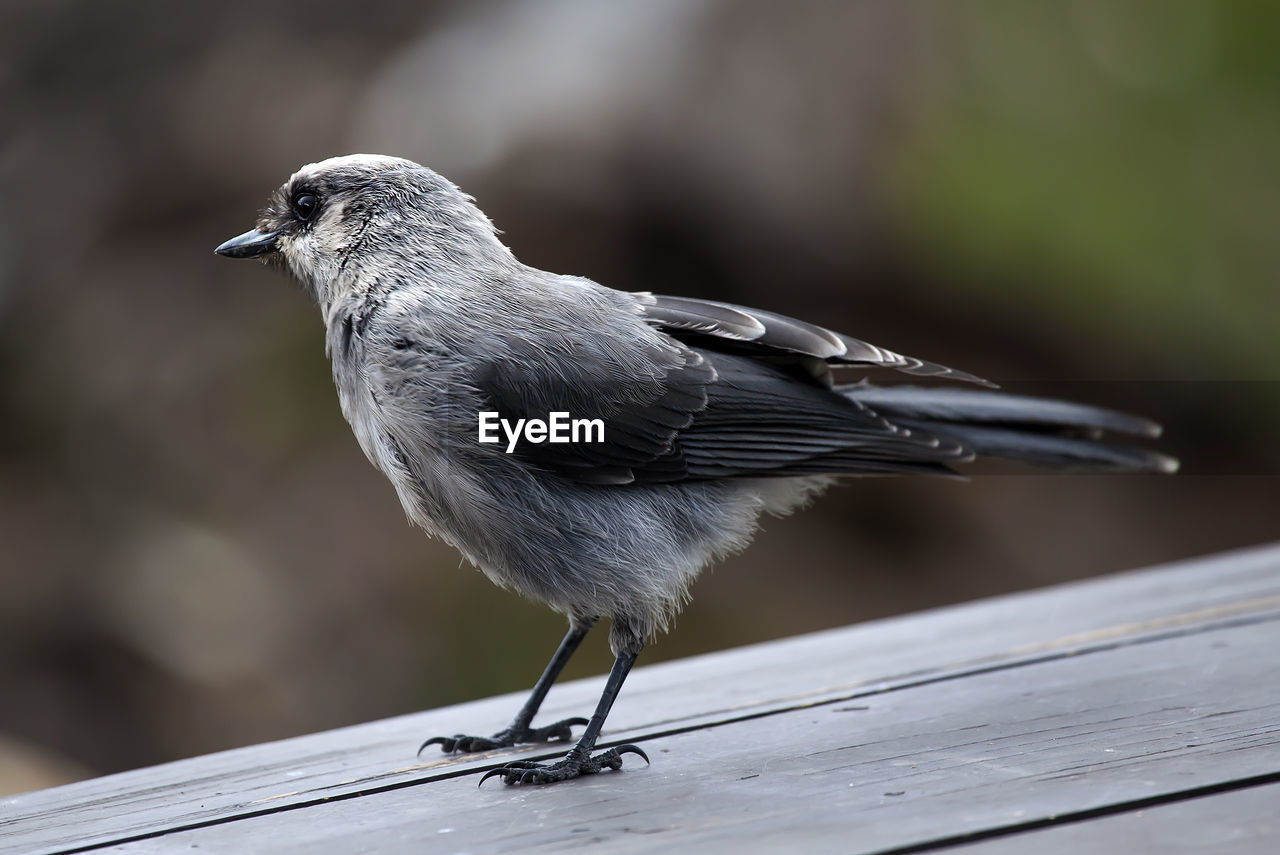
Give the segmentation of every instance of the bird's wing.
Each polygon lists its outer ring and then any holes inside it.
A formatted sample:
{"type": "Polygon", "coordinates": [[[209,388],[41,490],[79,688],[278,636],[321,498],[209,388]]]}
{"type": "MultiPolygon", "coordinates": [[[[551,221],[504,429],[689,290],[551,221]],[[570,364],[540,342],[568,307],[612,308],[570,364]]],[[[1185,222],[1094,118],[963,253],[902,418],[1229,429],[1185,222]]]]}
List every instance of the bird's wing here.
{"type": "Polygon", "coordinates": [[[549,419],[551,413],[566,413],[570,419],[602,420],[604,441],[563,443],[519,441],[514,452],[529,463],[582,483],[625,484],[638,480],[640,471],[647,474],[646,480],[675,481],[688,477],[684,459],[674,451],[678,432],[689,426],[708,403],[708,388],[716,381],[716,372],[701,353],[655,336],[652,342],[626,342],[627,356],[605,349],[594,349],[586,336],[559,348],[541,348],[532,343],[518,344],[504,352],[504,358],[478,365],[470,382],[490,409],[513,425],[518,419],[549,419]]]}
{"type": "Polygon", "coordinates": [[[947,471],[945,464],[972,456],[960,443],[917,429],[897,427],[864,406],[812,380],[800,379],[782,368],[748,357],[685,346],[663,336],[652,348],[646,365],[612,362],[597,352],[587,359],[533,348],[512,360],[480,367],[472,382],[490,407],[504,419],[547,418],[550,412],[567,412],[572,418],[601,419],[604,441],[559,444],[519,442],[514,452],[526,462],[584,484],[661,483],[731,477],[770,477],[815,474],[865,474],[910,471],[947,471]]]}
{"type": "Polygon", "coordinates": [[[915,471],[949,472],[945,464],[970,459],[972,455],[964,445],[922,429],[908,429],[887,420],[872,409],[833,392],[818,382],[801,380],[783,368],[742,355],[701,351],[717,371],[717,381],[708,387],[708,404],[687,427],[678,432],[677,443],[691,478],[782,476],[805,474],[870,474],[915,471]]]}
{"type": "Polygon", "coordinates": [[[700,344],[719,349],[730,349],[763,357],[809,358],[828,363],[890,368],[915,376],[964,381],[989,386],[994,384],[968,373],[894,352],[831,330],[771,312],[714,301],[637,292],[631,295],[637,300],[647,321],[675,337],[693,344],[700,344]]]}

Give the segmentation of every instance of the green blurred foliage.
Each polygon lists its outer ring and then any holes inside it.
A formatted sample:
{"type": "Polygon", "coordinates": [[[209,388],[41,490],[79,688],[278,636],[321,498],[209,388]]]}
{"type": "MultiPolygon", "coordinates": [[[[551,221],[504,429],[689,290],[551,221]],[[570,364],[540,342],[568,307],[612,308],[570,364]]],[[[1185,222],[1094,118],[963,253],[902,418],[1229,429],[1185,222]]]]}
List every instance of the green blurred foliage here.
{"type": "Polygon", "coordinates": [[[1276,280],[1280,257],[1274,214],[1280,183],[1280,82],[1280,5],[1266,0],[1091,0],[1073,3],[993,0],[936,5],[938,30],[961,34],[925,63],[918,82],[924,89],[914,137],[899,150],[891,180],[905,230],[932,248],[931,265],[966,274],[963,286],[1002,300],[1041,305],[1073,325],[1132,340],[1154,353],[1186,355],[1169,361],[1186,376],[1280,377],[1280,293],[1276,280]],[[1034,287],[1005,288],[1031,272],[1034,287]]]}

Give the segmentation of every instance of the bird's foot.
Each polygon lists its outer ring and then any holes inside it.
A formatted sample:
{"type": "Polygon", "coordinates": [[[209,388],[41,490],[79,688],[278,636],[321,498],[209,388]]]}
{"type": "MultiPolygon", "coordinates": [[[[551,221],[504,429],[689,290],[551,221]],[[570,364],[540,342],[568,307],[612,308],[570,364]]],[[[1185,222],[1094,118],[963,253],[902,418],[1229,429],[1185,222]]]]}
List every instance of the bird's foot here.
{"type": "Polygon", "coordinates": [[[486,751],[513,746],[519,744],[558,741],[568,741],[573,738],[571,728],[575,725],[587,725],[587,719],[579,717],[566,719],[540,728],[518,728],[514,726],[506,728],[490,737],[474,736],[459,734],[451,737],[439,736],[428,739],[418,748],[418,754],[433,744],[439,744],[445,753],[462,753],[486,751]]]}
{"type": "Polygon", "coordinates": [[[529,761],[512,761],[489,771],[480,779],[480,784],[491,777],[500,776],[505,784],[549,784],[600,772],[605,769],[620,770],[623,764],[622,755],[630,753],[638,755],[648,764],[649,760],[643,749],[631,744],[626,744],[602,752],[593,756],[575,749],[570,751],[566,757],[554,763],[546,764],[529,761]]]}

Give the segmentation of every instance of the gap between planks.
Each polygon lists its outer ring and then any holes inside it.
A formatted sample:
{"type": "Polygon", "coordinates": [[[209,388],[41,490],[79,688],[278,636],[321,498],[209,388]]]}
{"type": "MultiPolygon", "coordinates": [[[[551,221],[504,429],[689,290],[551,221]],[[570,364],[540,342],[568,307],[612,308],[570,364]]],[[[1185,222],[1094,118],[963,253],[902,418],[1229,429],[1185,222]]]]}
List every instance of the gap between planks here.
{"type": "Polygon", "coordinates": [[[1025,834],[1128,813],[1135,811],[1252,789],[1280,783],[1280,770],[1230,781],[1219,782],[1096,807],[1036,818],[1022,822],[1000,825],[945,837],[877,850],[868,855],[909,855],[953,849],[973,844],[1025,834]]]}

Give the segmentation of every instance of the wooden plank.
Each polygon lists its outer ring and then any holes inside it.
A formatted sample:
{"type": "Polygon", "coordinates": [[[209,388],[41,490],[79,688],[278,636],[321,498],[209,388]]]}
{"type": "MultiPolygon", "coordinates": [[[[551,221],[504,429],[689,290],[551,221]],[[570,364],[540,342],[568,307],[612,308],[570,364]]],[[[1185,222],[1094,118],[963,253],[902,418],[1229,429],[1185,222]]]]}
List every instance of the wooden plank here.
{"type": "Polygon", "coordinates": [[[1010,828],[1141,799],[1175,797],[1179,792],[1280,772],[1280,697],[1276,694],[1280,621],[1267,621],[986,673],[865,698],[859,705],[831,704],[711,727],[645,742],[656,764],[553,788],[508,788],[493,782],[478,790],[472,775],[136,841],[112,851],[132,855],[192,848],[216,852],[422,852],[436,847],[469,852],[556,852],[589,841],[593,852],[778,851],[877,853],[907,850],[993,828],[1010,828]]]}
{"type": "Polygon", "coordinates": [[[1272,784],[1145,808],[1082,822],[1069,822],[1027,833],[1010,835],[961,846],[948,850],[955,855],[1024,855],[1030,851],[1040,855],[1077,855],[1089,852],[1114,852],[1204,855],[1256,855],[1280,852],[1280,784],[1272,784]]]}
{"type": "MultiPolygon", "coordinates": [[[[639,669],[633,674],[610,721],[612,738],[629,739],[965,674],[976,669],[1003,667],[1264,616],[1280,611],[1280,547],[1270,547],[878,622],[639,669]]],[[[0,800],[0,851],[52,851],[113,841],[381,787],[397,786],[491,766],[494,755],[415,764],[411,751],[427,734],[494,730],[508,720],[522,696],[512,695],[165,765],[0,800]]],[[[587,679],[556,688],[547,702],[544,719],[590,710],[600,682],[587,679]]]]}

